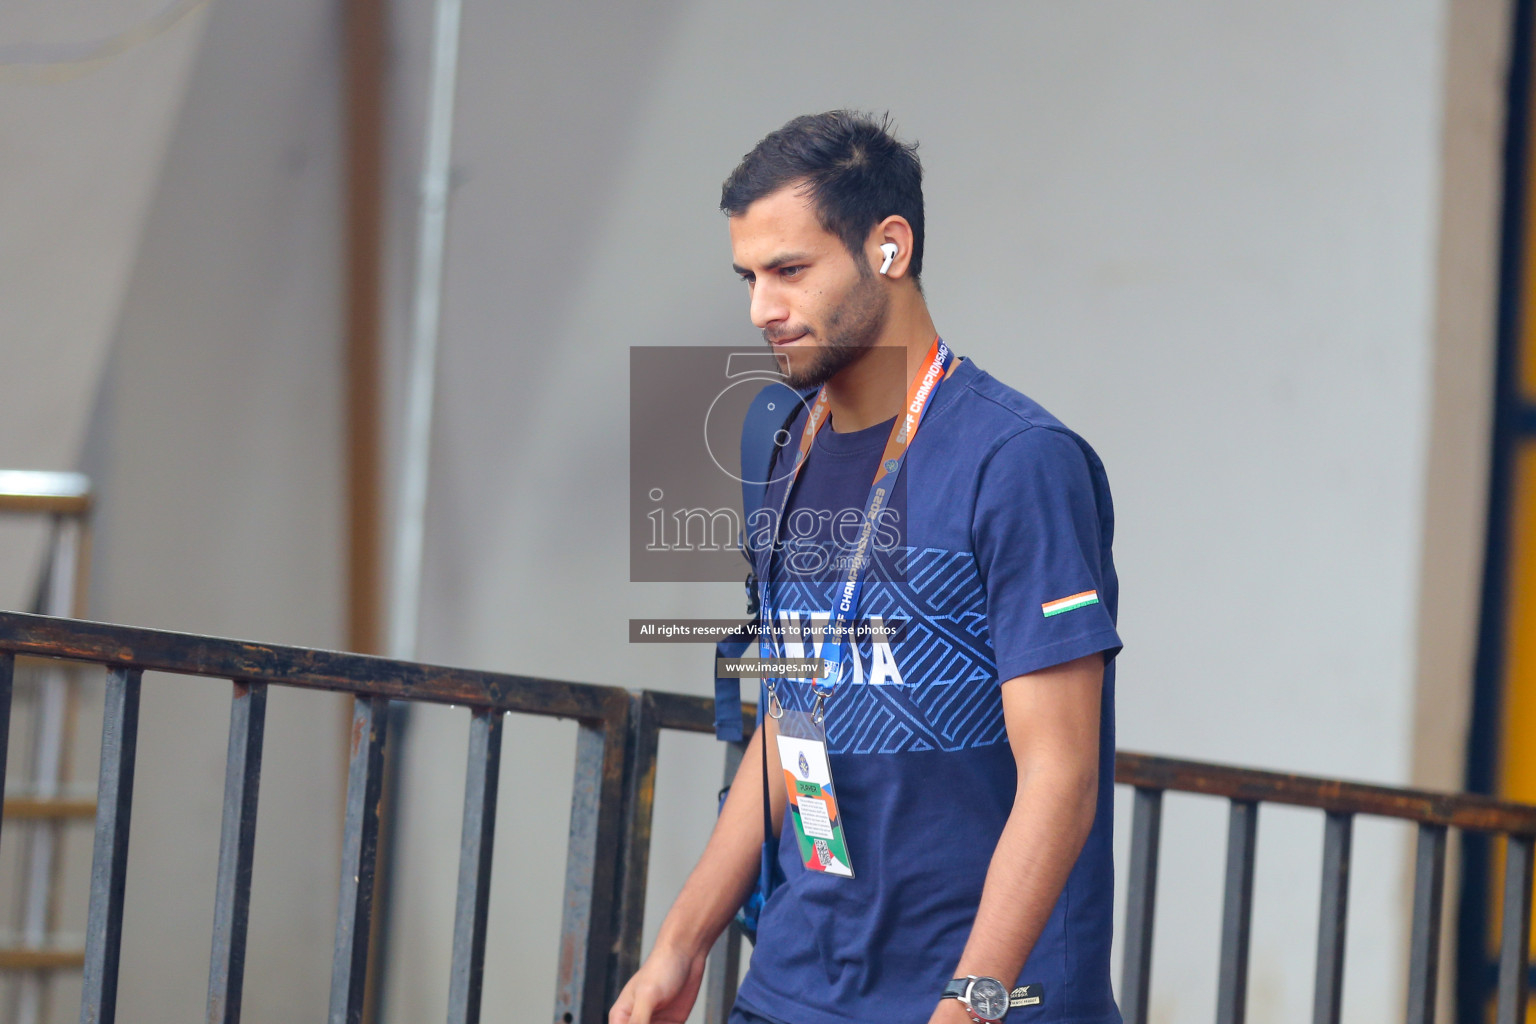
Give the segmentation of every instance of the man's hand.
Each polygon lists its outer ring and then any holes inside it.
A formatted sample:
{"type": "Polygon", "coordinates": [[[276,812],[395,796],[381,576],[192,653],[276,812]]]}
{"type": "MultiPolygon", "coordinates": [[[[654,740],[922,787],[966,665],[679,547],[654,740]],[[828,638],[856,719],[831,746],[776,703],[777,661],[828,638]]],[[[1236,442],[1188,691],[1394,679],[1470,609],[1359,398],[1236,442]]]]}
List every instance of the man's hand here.
{"type": "Polygon", "coordinates": [[[703,954],[692,958],[657,947],[624,987],[609,1014],[609,1024],[684,1024],[696,999],[705,968],[706,958],[703,954]]]}
{"type": "MultiPolygon", "coordinates": [[[[624,987],[609,1014],[609,1024],[683,1024],[699,992],[708,951],[746,898],[758,873],[763,836],[763,744],[767,733],[769,778],[779,778],[774,722],[770,718],[766,727],[753,733],[706,849],[660,927],[652,953],[624,987]]],[[[770,813],[782,821],[785,787],[781,784],[770,787],[770,813]]]]}

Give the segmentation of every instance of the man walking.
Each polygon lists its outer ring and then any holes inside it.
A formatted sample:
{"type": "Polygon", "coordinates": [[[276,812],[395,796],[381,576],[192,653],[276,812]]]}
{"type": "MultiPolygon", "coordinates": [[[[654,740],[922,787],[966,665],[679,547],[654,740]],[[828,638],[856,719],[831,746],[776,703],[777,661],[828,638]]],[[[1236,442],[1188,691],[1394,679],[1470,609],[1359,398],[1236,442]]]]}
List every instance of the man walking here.
{"type": "Polygon", "coordinates": [[[838,111],[798,118],[761,140],[723,186],[735,269],[748,286],[751,318],[786,367],[792,387],[820,389],[789,426],[789,442],[778,450],[764,508],[772,515],[754,547],[764,623],[788,628],[788,640],[764,642],[764,655],[820,654],[828,665],[823,678],[768,680],[766,727],[756,730],[709,843],[660,929],[655,947],[610,1011],[610,1024],[683,1022],[697,996],[707,953],[757,878],[767,792],[784,878],[766,903],[732,1024],[960,1024],[967,1021],[1119,1022],[1109,980],[1117,581],[1111,555],[1113,517],[1107,478],[1093,450],[1041,407],[953,353],[935,329],[920,286],[924,233],[921,169],[914,148],[869,117],[838,111]],[[846,640],[840,626],[871,620],[902,625],[896,640],[846,640]]]}

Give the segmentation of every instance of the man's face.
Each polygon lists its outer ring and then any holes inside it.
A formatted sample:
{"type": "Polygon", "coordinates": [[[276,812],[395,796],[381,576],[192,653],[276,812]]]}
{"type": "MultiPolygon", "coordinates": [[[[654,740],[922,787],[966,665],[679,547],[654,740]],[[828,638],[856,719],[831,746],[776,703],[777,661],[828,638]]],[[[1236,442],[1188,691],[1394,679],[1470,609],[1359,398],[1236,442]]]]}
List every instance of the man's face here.
{"type": "Polygon", "coordinates": [[[878,339],[885,323],[889,301],[882,282],[863,258],[854,259],[838,236],[822,228],[811,202],[790,185],[751,204],[743,214],[729,218],[734,267],[749,287],[751,319],[775,352],[787,363],[788,383],[797,389],[819,386],[859,359],[878,339]]]}

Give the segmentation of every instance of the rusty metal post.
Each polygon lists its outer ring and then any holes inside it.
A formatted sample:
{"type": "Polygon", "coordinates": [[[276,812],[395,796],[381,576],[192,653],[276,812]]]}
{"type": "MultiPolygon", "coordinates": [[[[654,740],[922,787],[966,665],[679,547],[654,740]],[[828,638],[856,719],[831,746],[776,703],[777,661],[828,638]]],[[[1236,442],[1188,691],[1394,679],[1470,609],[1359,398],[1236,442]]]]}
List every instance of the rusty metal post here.
{"type": "Polygon", "coordinates": [[[651,694],[645,691],[632,697],[625,771],[625,804],[614,959],[605,1000],[616,999],[618,989],[639,967],[646,896],[660,731],[651,694]]]}
{"type": "Polygon", "coordinates": [[[1533,863],[1533,849],[1536,845],[1536,837],[1510,835],[1507,840],[1503,902],[1503,916],[1497,991],[1496,1024],[1523,1024],[1527,1019],[1529,983],[1529,953],[1532,909],[1533,863]]]}
{"type": "Polygon", "coordinates": [[[449,989],[448,1024],[479,1024],[483,975],[504,713],[486,708],[472,711],[470,734],[449,989]]]}
{"type": "Polygon", "coordinates": [[[1256,842],[1259,802],[1233,799],[1230,808],[1228,843],[1217,1003],[1217,1024],[1242,1024],[1245,1020],[1256,842]]]}
{"type": "Polygon", "coordinates": [[[81,1005],[81,1024],[114,1024],[121,942],[141,679],[140,669],[114,668],[108,671],[105,703],[81,1005]]]}
{"type": "Polygon", "coordinates": [[[344,833],[340,892],[334,948],[328,1024],[360,1024],[364,1005],[378,835],[378,809],[383,771],[383,755],[386,733],[387,697],[359,697],[355,700],[344,833]]]}
{"type": "MultiPolygon", "coordinates": [[[[10,720],[14,682],[14,655],[7,651],[0,651],[0,794],[3,794],[5,784],[10,720]]],[[[3,826],[3,813],[0,813],[0,826],[3,826]]]]}
{"type": "Polygon", "coordinates": [[[240,1017],[263,742],[267,684],[236,682],[232,702],[215,903],[215,913],[206,1019],[211,1024],[238,1024],[240,1017]]]}
{"type": "Polygon", "coordinates": [[[1339,1024],[1342,1001],[1353,815],[1329,812],[1326,819],[1313,1018],[1314,1024],[1339,1024]]]}
{"type": "Polygon", "coordinates": [[[1147,1024],[1148,1006],[1163,791],[1139,786],[1135,790],[1132,821],[1131,857],[1128,880],[1125,949],[1122,969],[1121,1006],[1126,1024],[1147,1024]]]}
{"type": "Polygon", "coordinates": [[[606,1019],[609,964],[616,932],[615,909],[623,793],[623,774],[629,712],[628,697],[614,703],[604,721],[580,723],[568,846],[566,881],[554,1024],[601,1024],[606,1019]]]}
{"type": "MultiPolygon", "coordinates": [[[[744,934],[733,920],[717,940],[710,952],[706,967],[704,1024],[726,1024],[735,1001],[740,971],[741,943],[744,934]]],[[[727,787],[732,784],[743,757],[746,743],[726,743],[724,781],[727,787]]]]}
{"type": "Polygon", "coordinates": [[[1447,829],[1442,825],[1421,824],[1418,831],[1409,968],[1409,989],[1407,1016],[1408,1024],[1434,1024],[1437,988],[1439,944],[1443,900],[1447,829]]]}

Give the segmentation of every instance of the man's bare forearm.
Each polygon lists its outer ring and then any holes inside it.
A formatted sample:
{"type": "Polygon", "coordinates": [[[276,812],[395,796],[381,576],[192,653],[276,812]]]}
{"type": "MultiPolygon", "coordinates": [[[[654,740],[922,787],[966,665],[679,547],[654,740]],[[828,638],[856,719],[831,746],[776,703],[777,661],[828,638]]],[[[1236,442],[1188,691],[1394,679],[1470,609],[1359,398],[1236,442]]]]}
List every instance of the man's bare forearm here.
{"type": "Polygon", "coordinates": [[[1047,922],[1094,821],[1097,772],[1070,765],[1038,767],[1020,781],[1015,802],[991,860],[974,925],[955,974],[996,977],[1012,985],[1047,922]]]}
{"type": "MultiPolygon", "coordinates": [[[[763,756],[759,747],[765,730],[759,728],[748,745],[707,846],[668,913],[658,933],[657,948],[667,948],[689,957],[706,953],[740,907],[758,876],[763,835],[762,776],[763,756]]],[[[780,804],[770,785],[771,803],[780,804]]],[[[770,769],[777,761],[776,756],[769,756],[770,769]]]]}

